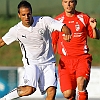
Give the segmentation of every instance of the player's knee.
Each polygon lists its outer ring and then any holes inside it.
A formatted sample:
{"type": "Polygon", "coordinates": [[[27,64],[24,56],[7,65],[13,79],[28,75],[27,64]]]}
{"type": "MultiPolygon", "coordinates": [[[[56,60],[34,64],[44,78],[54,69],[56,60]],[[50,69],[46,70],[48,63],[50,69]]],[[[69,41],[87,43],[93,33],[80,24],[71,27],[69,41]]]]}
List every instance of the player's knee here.
{"type": "Polygon", "coordinates": [[[36,91],[36,89],[30,86],[20,86],[22,87],[18,87],[18,92],[19,96],[26,96],[30,95],[36,91]]]}
{"type": "Polygon", "coordinates": [[[71,98],[73,94],[73,91],[71,90],[67,90],[63,92],[63,96],[67,99],[71,98]]]}
{"type": "Polygon", "coordinates": [[[54,100],[56,93],[56,88],[54,87],[49,87],[46,92],[47,92],[47,98],[49,98],[49,100],[54,100]]]}

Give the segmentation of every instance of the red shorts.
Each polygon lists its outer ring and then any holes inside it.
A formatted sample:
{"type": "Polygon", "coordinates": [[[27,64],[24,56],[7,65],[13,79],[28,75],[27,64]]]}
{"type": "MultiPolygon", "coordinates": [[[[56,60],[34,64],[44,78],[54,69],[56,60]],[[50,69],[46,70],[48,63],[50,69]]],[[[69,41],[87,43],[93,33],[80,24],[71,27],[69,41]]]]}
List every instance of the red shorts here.
{"type": "Polygon", "coordinates": [[[75,58],[71,57],[64,57],[66,56],[61,57],[60,61],[59,62],[58,71],[60,82],[61,91],[63,92],[67,90],[71,90],[69,89],[73,90],[76,89],[77,85],[76,79],[81,76],[85,77],[89,82],[90,77],[90,73],[91,67],[92,56],[88,54],[89,55],[83,55],[76,58],[75,56],[75,58]]]}

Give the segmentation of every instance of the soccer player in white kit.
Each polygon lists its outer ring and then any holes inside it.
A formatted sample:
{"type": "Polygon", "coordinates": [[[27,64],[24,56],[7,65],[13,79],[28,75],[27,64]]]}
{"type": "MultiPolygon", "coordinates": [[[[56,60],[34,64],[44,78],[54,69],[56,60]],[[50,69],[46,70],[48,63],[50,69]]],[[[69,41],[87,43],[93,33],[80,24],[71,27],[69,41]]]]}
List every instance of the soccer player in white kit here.
{"type": "Polygon", "coordinates": [[[18,15],[21,20],[20,22],[11,28],[9,30],[1,39],[0,37],[0,47],[4,46],[6,44],[8,45],[15,41],[17,41],[19,42],[23,57],[22,60],[24,65],[25,71],[23,79],[24,83],[24,84],[19,86],[3,97],[0,100],[11,100],[19,97],[26,96],[27,96],[35,92],[37,88],[37,84],[42,94],[45,94],[43,93],[47,92],[46,100],[53,100],[55,99],[57,83],[57,79],[55,69],[55,60],[54,53],[53,53],[51,40],[50,33],[54,30],[56,30],[61,31],[65,33],[65,35],[64,39],[68,41],[70,41],[71,37],[70,34],[70,30],[62,23],[48,16],[42,17],[32,17],[32,8],[30,3],[26,1],[21,1],[18,5],[18,15]]]}

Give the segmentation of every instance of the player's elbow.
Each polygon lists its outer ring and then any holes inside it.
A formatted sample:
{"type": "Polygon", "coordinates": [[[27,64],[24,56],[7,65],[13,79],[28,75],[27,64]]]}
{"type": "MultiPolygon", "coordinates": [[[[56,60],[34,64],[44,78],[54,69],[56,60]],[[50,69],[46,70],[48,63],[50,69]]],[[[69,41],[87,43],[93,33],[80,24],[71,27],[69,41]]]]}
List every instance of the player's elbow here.
{"type": "Polygon", "coordinates": [[[57,45],[56,44],[52,44],[52,46],[54,54],[57,52],[57,45]]]}
{"type": "Polygon", "coordinates": [[[100,30],[96,29],[96,32],[94,32],[93,37],[95,39],[100,39],[100,30]]]}

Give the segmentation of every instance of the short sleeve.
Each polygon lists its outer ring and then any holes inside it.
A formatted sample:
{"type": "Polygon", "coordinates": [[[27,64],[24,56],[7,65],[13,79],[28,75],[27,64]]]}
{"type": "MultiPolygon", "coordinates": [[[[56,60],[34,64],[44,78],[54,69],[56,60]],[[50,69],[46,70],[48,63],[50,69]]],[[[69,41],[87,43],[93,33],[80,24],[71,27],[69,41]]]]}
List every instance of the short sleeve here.
{"type": "Polygon", "coordinates": [[[3,41],[8,45],[15,41],[16,39],[17,41],[17,35],[16,26],[15,26],[11,28],[10,28],[8,32],[2,37],[3,41]]]}
{"type": "Polygon", "coordinates": [[[90,19],[91,18],[87,15],[85,15],[84,18],[86,24],[87,32],[88,36],[91,38],[93,38],[93,31],[89,21],[90,19]]]}
{"type": "Polygon", "coordinates": [[[91,38],[93,38],[93,30],[91,26],[90,25],[89,23],[87,29],[88,27],[88,36],[91,38]]]}

